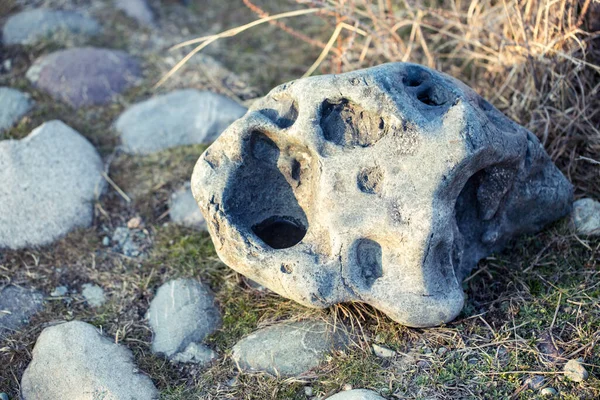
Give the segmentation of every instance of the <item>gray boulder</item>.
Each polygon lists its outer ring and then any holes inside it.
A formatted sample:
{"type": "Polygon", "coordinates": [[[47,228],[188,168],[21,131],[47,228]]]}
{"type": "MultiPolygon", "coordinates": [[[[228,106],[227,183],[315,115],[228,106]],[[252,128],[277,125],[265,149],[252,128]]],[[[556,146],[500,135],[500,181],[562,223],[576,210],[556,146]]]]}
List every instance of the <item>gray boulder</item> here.
{"type": "Polygon", "coordinates": [[[43,303],[43,296],[38,292],[11,285],[5,287],[0,290],[0,340],[17,330],[28,322],[28,319],[41,310],[43,303]]]}
{"type": "Polygon", "coordinates": [[[228,128],[199,158],[192,177],[192,191],[206,220],[218,255],[227,265],[277,293],[311,307],[325,307],[342,302],[356,301],[370,304],[401,324],[418,327],[439,325],[455,318],[463,308],[464,296],[461,283],[482,258],[503,248],[509,239],[519,234],[536,232],[549,223],[571,212],[572,186],[551,161],[536,136],[506,117],[463,83],[447,75],[415,64],[392,63],[344,74],[316,76],[281,85],[253,105],[247,114],[228,128]]]}
{"type": "Polygon", "coordinates": [[[41,57],[35,61],[26,74],[27,78],[38,88],[44,90],[57,100],[63,101],[75,108],[107,104],[113,101],[114,97],[129,88],[139,83],[142,77],[140,63],[123,51],[86,47],[61,50],[41,57]]]}
{"type": "Polygon", "coordinates": [[[96,327],[80,321],[73,321],[44,329],[38,339],[32,353],[32,360],[23,375],[21,382],[21,391],[23,400],[61,399],[96,400],[100,399],[123,400],[143,400],[158,399],[158,392],[149,378],[138,371],[133,362],[132,354],[128,349],[101,335],[96,327]]]}
{"type": "Polygon", "coordinates": [[[337,348],[341,348],[345,345],[347,338],[346,332],[341,328],[334,329],[333,326],[323,321],[307,320],[293,323],[282,323],[261,329],[242,339],[233,347],[232,357],[241,371],[256,372],[265,372],[278,376],[298,376],[318,366],[328,353],[337,348]]]}
{"type": "Polygon", "coordinates": [[[135,20],[142,25],[147,25],[152,26],[154,23],[154,16],[150,8],[145,0],[115,0],[115,7],[123,11],[126,15],[135,20]]]}
{"type": "Polygon", "coordinates": [[[95,149],[84,137],[59,120],[47,122],[35,129],[25,139],[0,141],[0,222],[0,248],[6,247],[14,249],[48,244],[77,227],[86,227],[91,224],[93,216],[93,202],[102,191],[105,183],[102,177],[103,163],[95,149]]]}
{"type": "Polygon", "coordinates": [[[149,324],[154,334],[152,345],[152,352],[164,355],[173,361],[180,362],[192,362],[204,364],[216,356],[213,352],[201,343],[204,338],[218,329],[221,322],[220,313],[215,303],[214,296],[206,286],[192,279],[178,279],[167,282],[160,287],[150,305],[148,316],[149,324]]]}
{"type": "Polygon", "coordinates": [[[8,45],[12,45],[16,44],[27,45],[33,44],[41,39],[52,38],[62,34],[84,36],[92,36],[100,33],[101,28],[97,21],[91,18],[76,12],[55,10],[44,8],[39,8],[18,13],[10,17],[6,22],[3,28],[3,42],[8,45]]]}
{"type": "Polygon", "coordinates": [[[206,230],[206,223],[189,187],[185,187],[172,195],[169,213],[171,220],[176,224],[192,228],[197,230],[204,231],[206,230]]]}
{"type": "Polygon", "coordinates": [[[194,144],[208,144],[215,140],[226,127],[245,113],[246,109],[237,103],[223,96],[206,91],[200,91],[193,89],[176,90],[168,94],[157,96],[132,106],[121,115],[116,122],[116,129],[120,134],[125,151],[134,154],[147,154],[178,146],[194,144]]]}
{"type": "Polygon", "coordinates": [[[383,400],[385,398],[372,391],[364,389],[356,389],[340,392],[328,398],[330,400],[383,400]]]}
{"type": "Polygon", "coordinates": [[[34,103],[31,99],[29,95],[8,87],[0,87],[0,132],[1,132],[11,127],[24,115],[31,109],[34,103]]]}
{"type": "Polygon", "coordinates": [[[585,199],[580,199],[574,202],[571,218],[572,223],[574,226],[577,233],[584,235],[600,235],[600,202],[589,198],[583,198],[585,199]]]}

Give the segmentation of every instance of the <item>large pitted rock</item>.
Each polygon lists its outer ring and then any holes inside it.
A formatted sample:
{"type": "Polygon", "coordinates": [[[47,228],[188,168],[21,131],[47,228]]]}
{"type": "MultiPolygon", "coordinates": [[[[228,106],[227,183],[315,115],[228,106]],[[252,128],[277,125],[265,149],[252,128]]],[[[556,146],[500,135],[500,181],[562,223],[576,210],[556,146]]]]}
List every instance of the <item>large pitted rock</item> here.
{"type": "Polygon", "coordinates": [[[121,51],[99,48],[85,47],[60,50],[41,57],[35,61],[26,74],[27,78],[37,87],[47,92],[54,98],[65,102],[75,108],[87,106],[107,104],[113,100],[115,96],[138,83],[142,77],[140,64],[137,60],[126,53],[121,51]]]}
{"type": "Polygon", "coordinates": [[[96,327],[80,321],[72,321],[44,329],[40,335],[32,352],[32,360],[23,375],[21,383],[21,393],[24,400],[61,399],[97,400],[101,399],[122,400],[150,400],[158,398],[158,393],[150,378],[139,372],[135,365],[130,351],[101,334],[96,327]]]}
{"type": "Polygon", "coordinates": [[[45,123],[34,130],[23,140],[5,140],[0,142],[0,248],[18,248],[47,244],[77,227],[85,227],[91,225],[93,214],[93,202],[102,191],[105,185],[102,175],[103,163],[95,148],[84,137],[61,121],[56,120],[45,123]]]}
{"type": "Polygon", "coordinates": [[[463,83],[444,74],[414,64],[394,63],[344,74],[313,77],[284,84],[253,105],[245,117],[233,123],[199,159],[192,178],[192,190],[206,220],[218,254],[232,268],[280,294],[308,306],[323,307],[340,302],[359,301],[371,304],[399,323],[419,327],[437,325],[454,319],[463,307],[464,295],[460,284],[481,258],[501,249],[512,236],[535,231],[571,211],[572,186],[550,160],[535,135],[510,120],[463,83]]]}

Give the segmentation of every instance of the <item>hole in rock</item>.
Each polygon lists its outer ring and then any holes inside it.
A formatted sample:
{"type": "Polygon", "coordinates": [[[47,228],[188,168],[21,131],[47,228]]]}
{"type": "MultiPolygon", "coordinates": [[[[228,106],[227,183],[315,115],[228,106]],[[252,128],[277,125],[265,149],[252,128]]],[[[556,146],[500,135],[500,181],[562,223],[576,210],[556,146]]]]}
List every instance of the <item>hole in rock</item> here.
{"type": "Polygon", "coordinates": [[[320,123],[323,134],[326,140],[341,146],[356,146],[367,147],[373,145],[386,135],[389,129],[385,119],[376,113],[366,110],[359,105],[351,102],[345,98],[337,101],[330,100],[326,100],[322,103],[321,110],[321,118],[320,123]]]}
{"type": "Polygon", "coordinates": [[[272,108],[265,108],[258,111],[277,124],[280,128],[285,129],[291,127],[298,118],[298,106],[295,100],[287,96],[273,96],[268,103],[272,108]]]}
{"type": "Polygon", "coordinates": [[[406,71],[406,76],[403,77],[403,82],[405,86],[411,87],[415,87],[420,85],[424,82],[430,78],[430,74],[423,69],[417,66],[409,66],[406,71]]]}
{"type": "Polygon", "coordinates": [[[370,239],[359,239],[356,243],[356,261],[360,270],[360,274],[363,281],[369,289],[377,279],[383,276],[382,259],[382,249],[379,243],[370,239]]]}
{"type": "MultiPolygon", "coordinates": [[[[289,168],[289,162],[290,155],[284,154],[277,144],[263,132],[257,130],[251,132],[250,136],[244,143],[246,150],[239,166],[230,177],[226,185],[223,195],[223,212],[229,216],[233,229],[254,235],[273,249],[282,249],[296,245],[304,238],[309,226],[307,216],[299,203],[294,190],[286,178],[281,168],[289,168]]],[[[292,168],[292,174],[300,179],[303,172],[299,165],[292,168]]]]}
{"type": "Polygon", "coordinates": [[[423,103],[430,106],[439,106],[445,104],[448,100],[448,96],[441,89],[437,88],[432,85],[427,85],[429,86],[425,87],[417,92],[417,99],[423,103]]]}
{"type": "Polygon", "coordinates": [[[282,249],[292,247],[302,240],[306,233],[306,228],[298,221],[291,217],[273,216],[253,226],[252,229],[257,236],[264,242],[271,247],[275,249],[282,249]]]}

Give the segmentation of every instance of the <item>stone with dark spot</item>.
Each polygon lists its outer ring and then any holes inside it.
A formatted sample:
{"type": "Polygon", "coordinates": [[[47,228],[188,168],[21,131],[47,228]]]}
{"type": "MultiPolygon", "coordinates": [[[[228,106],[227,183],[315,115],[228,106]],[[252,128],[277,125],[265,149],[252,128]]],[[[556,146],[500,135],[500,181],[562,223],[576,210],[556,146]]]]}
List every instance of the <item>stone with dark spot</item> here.
{"type": "Polygon", "coordinates": [[[16,331],[28,322],[29,318],[41,310],[43,302],[43,296],[38,292],[20,287],[11,285],[0,289],[0,340],[16,331]]]}
{"type": "Polygon", "coordinates": [[[278,376],[298,376],[318,366],[323,360],[325,356],[335,349],[341,348],[346,344],[347,336],[342,326],[335,327],[323,321],[317,320],[306,320],[301,322],[282,323],[261,329],[240,340],[233,348],[232,357],[240,370],[251,372],[265,372],[278,376]]]}
{"type": "Polygon", "coordinates": [[[311,307],[325,307],[344,302],[366,302],[400,323],[418,328],[450,322],[461,312],[464,302],[463,281],[477,265],[479,260],[502,249],[509,240],[521,234],[533,233],[570,212],[572,205],[572,186],[556,167],[535,135],[508,118],[459,80],[417,64],[391,63],[367,69],[340,74],[309,77],[281,85],[253,104],[245,116],[232,124],[199,158],[192,177],[192,191],[202,211],[219,257],[229,266],[275,292],[311,307]]]}
{"type": "Polygon", "coordinates": [[[38,58],[27,72],[26,77],[32,82],[34,86],[47,92],[57,100],[63,101],[75,108],[108,104],[118,95],[127,89],[139,83],[142,77],[140,65],[137,60],[122,51],[88,47],[61,50],[38,58]]]}

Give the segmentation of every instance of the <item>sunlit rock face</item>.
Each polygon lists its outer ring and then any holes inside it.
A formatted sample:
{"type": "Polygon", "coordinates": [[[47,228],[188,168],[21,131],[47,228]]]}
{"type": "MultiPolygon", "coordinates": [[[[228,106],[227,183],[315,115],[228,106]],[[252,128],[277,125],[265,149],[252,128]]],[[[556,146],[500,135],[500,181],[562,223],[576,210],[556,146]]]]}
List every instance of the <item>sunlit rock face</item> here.
{"type": "Polygon", "coordinates": [[[232,268],[276,292],[311,307],[324,307],[341,302],[356,301],[368,303],[404,325],[419,327],[432,326],[453,320],[463,307],[464,298],[461,283],[481,258],[501,249],[510,238],[521,233],[534,232],[571,211],[572,186],[551,161],[536,137],[501,113],[463,83],[444,74],[415,64],[394,63],[349,73],[300,79],[277,87],[228,128],[199,159],[192,178],[192,191],[203,213],[220,258],[232,268]]]}

